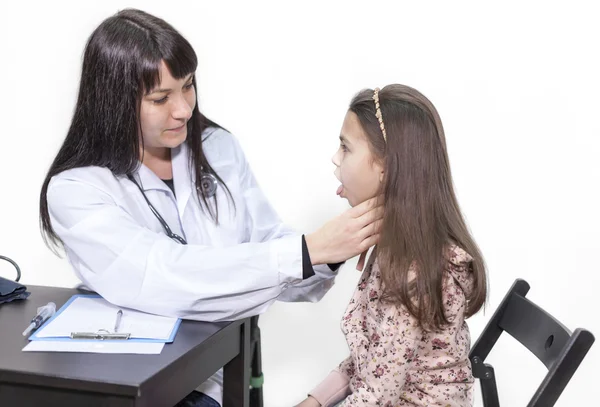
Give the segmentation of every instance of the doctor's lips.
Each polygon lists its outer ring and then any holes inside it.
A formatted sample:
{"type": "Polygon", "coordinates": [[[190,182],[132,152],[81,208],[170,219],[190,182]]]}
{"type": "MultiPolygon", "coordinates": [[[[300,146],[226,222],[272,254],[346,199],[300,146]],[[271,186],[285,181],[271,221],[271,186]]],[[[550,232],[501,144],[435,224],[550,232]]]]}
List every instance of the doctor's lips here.
{"type": "Polygon", "coordinates": [[[187,122],[176,128],[167,129],[167,131],[176,132],[182,131],[186,126],[187,124],[187,122]]]}

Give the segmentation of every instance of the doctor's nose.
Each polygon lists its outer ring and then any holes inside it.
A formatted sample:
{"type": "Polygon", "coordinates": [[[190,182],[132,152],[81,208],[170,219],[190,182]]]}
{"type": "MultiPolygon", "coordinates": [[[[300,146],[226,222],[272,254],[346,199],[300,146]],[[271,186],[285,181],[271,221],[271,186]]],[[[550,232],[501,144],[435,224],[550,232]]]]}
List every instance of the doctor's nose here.
{"type": "Polygon", "coordinates": [[[184,120],[186,121],[190,119],[192,115],[193,106],[191,106],[185,98],[180,96],[173,107],[172,114],[173,118],[180,120],[184,120]]]}

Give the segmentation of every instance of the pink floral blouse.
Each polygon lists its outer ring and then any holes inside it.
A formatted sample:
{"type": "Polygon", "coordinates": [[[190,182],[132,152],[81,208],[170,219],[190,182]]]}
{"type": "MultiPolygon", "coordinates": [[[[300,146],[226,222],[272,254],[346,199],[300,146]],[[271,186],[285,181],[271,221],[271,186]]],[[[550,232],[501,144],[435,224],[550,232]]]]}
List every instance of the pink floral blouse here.
{"type": "Polygon", "coordinates": [[[329,407],[343,400],[340,406],[380,406],[384,407],[417,406],[469,407],[473,405],[473,378],[468,354],[470,347],[470,333],[464,318],[466,306],[465,294],[472,289],[473,278],[470,269],[471,256],[459,247],[453,245],[448,247],[446,255],[448,261],[443,280],[443,293],[446,316],[451,324],[441,331],[433,332],[423,332],[405,307],[393,306],[380,300],[381,288],[381,274],[373,254],[370,258],[341,323],[350,351],[350,356],[309,394],[320,402],[322,406],[329,407]]]}

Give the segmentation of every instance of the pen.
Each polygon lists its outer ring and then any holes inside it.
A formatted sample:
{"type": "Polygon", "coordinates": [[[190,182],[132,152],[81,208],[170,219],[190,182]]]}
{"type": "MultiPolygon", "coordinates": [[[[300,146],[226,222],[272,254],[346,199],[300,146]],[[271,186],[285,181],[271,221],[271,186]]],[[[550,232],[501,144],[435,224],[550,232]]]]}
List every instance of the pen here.
{"type": "Polygon", "coordinates": [[[117,316],[115,324],[114,330],[115,334],[118,330],[123,313],[123,311],[119,309],[117,313],[117,316]]]}
{"type": "Polygon", "coordinates": [[[40,327],[44,322],[55,314],[56,310],[56,306],[54,302],[49,302],[48,304],[37,309],[37,315],[32,319],[30,324],[23,333],[23,336],[27,336],[31,331],[40,327]]]}

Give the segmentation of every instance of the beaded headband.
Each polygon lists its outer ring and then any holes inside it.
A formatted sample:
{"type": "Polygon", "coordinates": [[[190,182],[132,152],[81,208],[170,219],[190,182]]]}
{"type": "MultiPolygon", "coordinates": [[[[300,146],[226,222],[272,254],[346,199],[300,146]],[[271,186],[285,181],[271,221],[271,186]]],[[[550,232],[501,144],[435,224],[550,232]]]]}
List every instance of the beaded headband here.
{"type": "Polygon", "coordinates": [[[373,99],[375,103],[376,111],[376,116],[379,122],[381,131],[383,135],[384,141],[388,142],[387,141],[387,136],[383,120],[382,113],[380,108],[379,97],[379,93],[380,89],[379,88],[375,88],[374,90],[373,99]]]}

